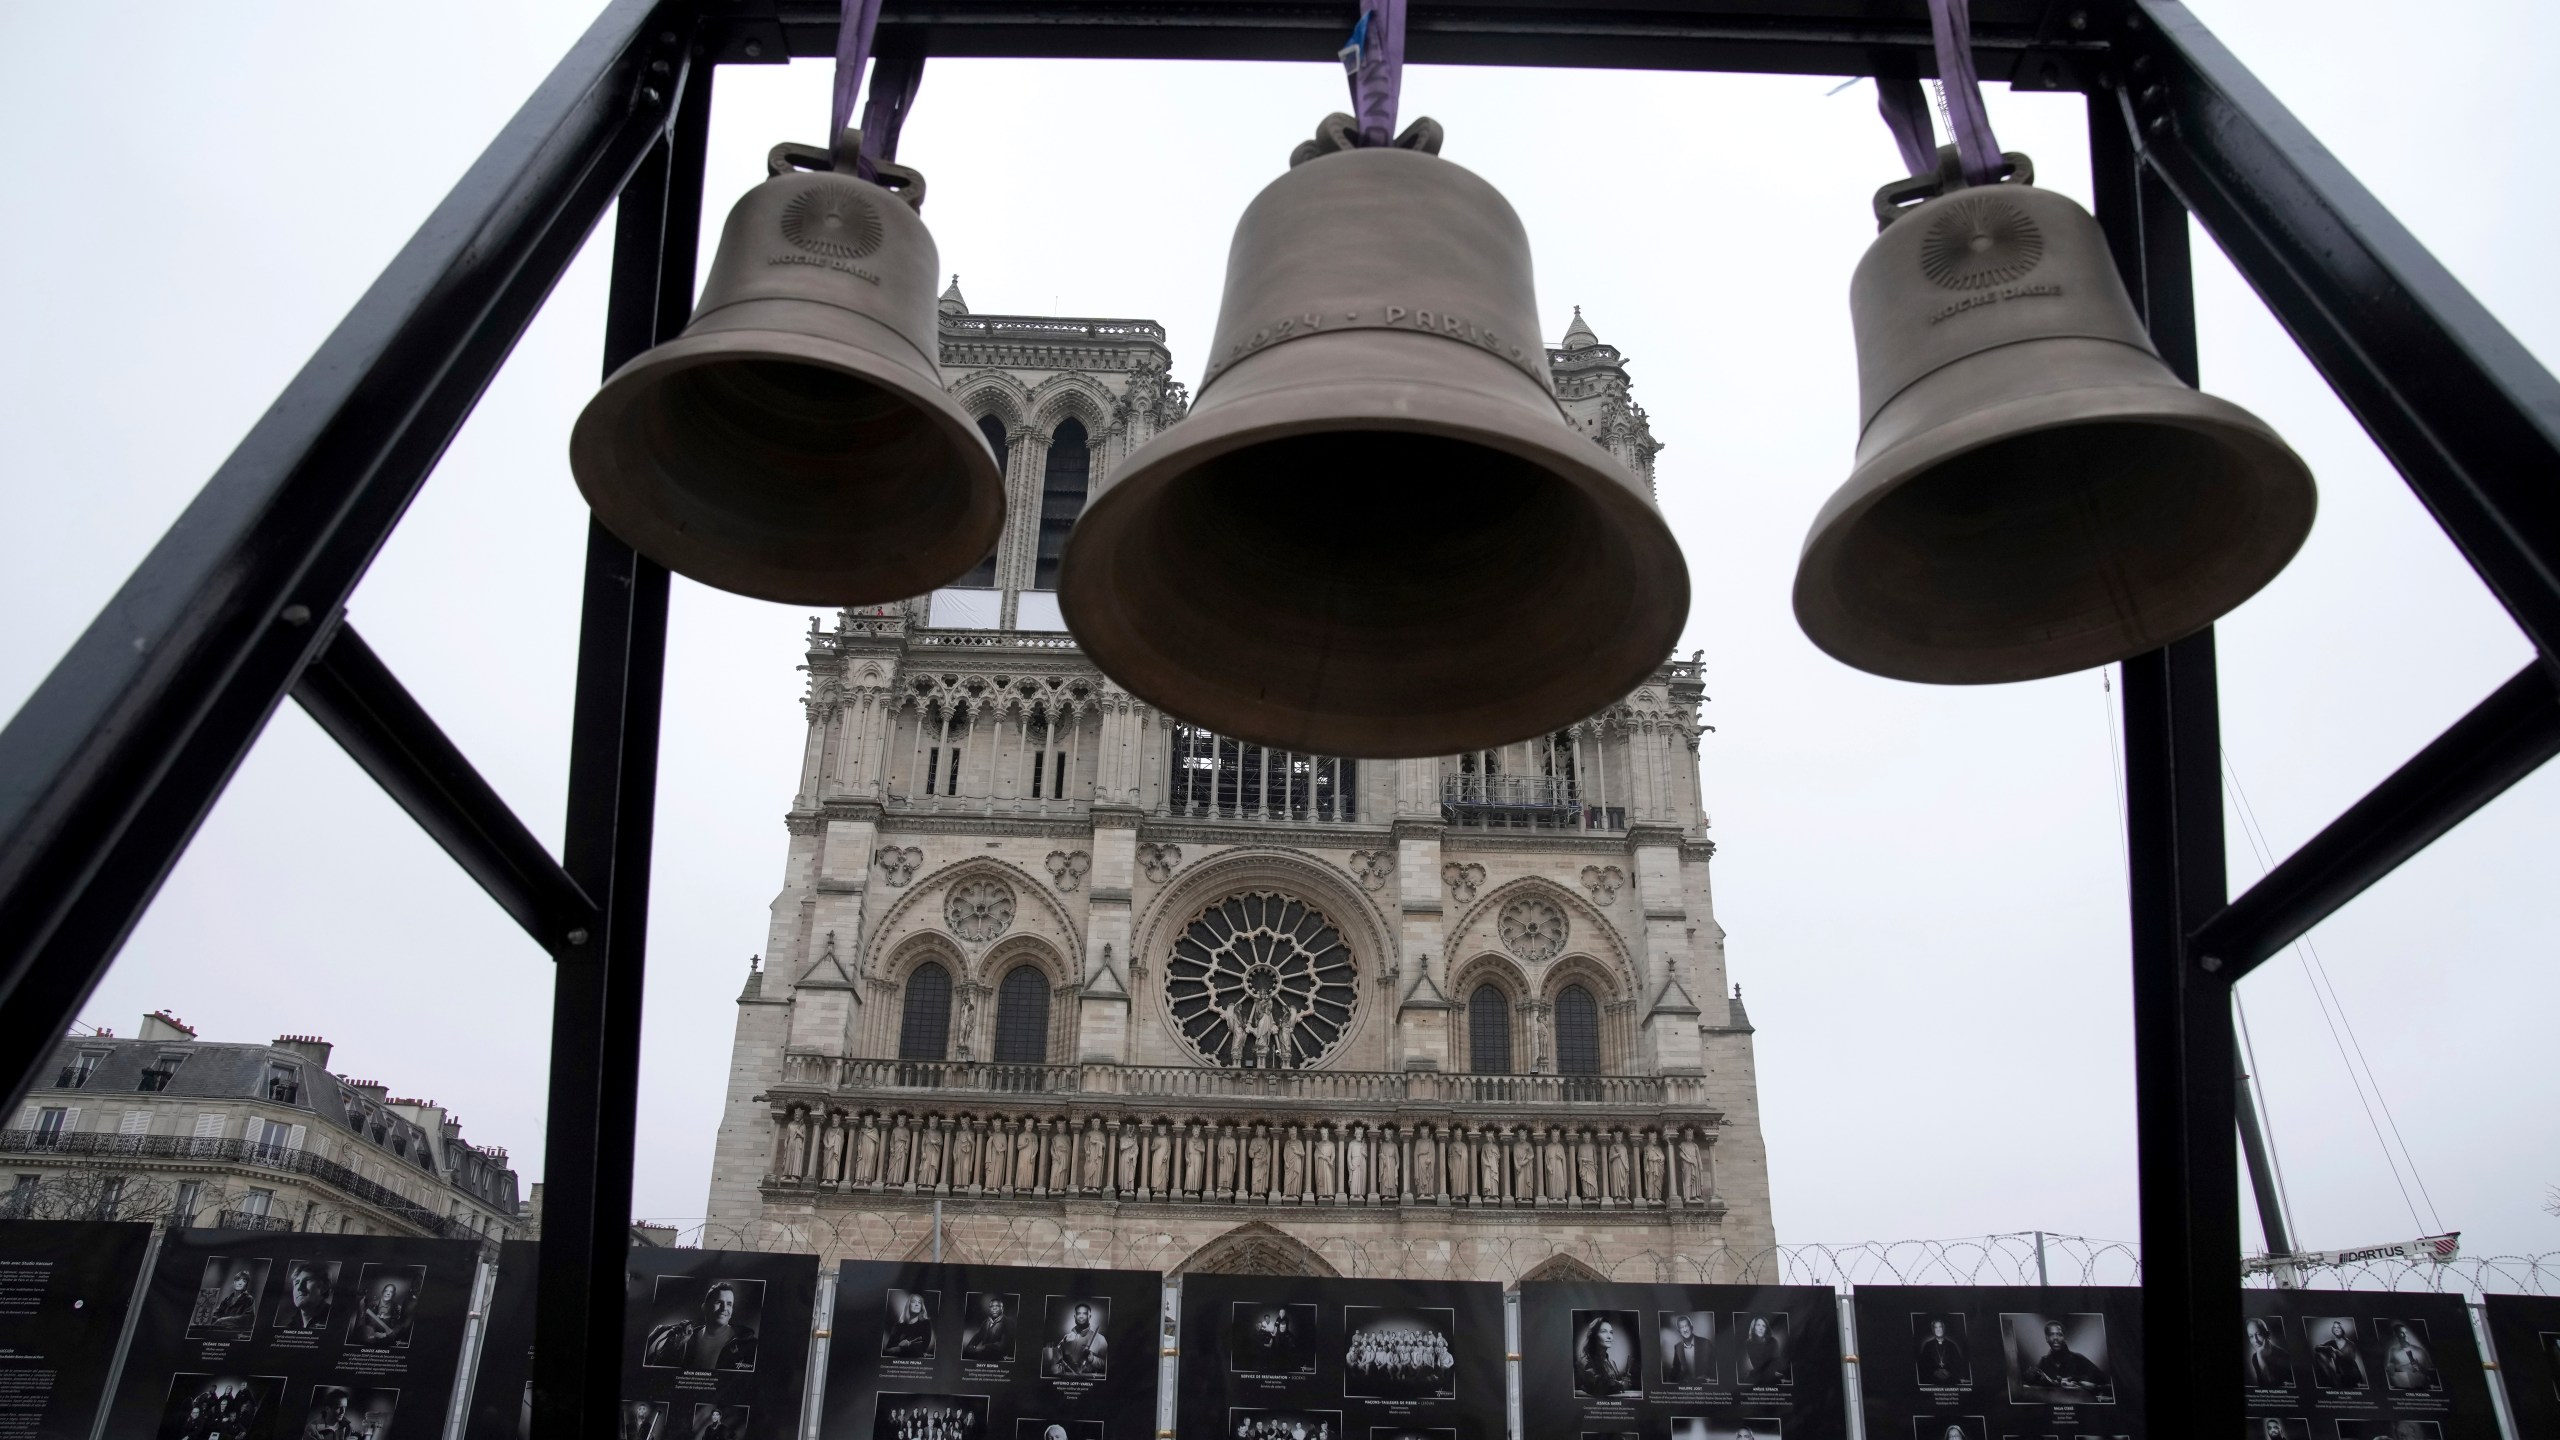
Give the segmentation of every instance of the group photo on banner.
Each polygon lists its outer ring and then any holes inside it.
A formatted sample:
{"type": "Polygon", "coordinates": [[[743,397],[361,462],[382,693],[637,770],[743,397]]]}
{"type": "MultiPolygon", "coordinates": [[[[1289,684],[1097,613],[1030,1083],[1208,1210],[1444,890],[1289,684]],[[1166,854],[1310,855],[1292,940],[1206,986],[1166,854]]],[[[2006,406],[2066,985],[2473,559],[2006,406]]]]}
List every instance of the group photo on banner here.
{"type": "Polygon", "coordinates": [[[1181,1289],[1176,1433],[1212,1440],[1494,1440],[1506,1431],[1504,1318],[1501,1287],[1491,1282],[1329,1279],[1204,1274],[1185,1276],[1181,1289]]]}

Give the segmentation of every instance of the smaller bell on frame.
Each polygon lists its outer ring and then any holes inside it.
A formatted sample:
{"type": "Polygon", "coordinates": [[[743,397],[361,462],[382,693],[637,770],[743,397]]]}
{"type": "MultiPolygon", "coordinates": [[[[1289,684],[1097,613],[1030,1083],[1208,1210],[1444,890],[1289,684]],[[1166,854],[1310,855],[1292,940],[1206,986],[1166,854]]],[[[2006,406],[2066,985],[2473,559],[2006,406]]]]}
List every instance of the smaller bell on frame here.
{"type": "Polygon", "coordinates": [[[774,147],[767,179],[738,202],[729,216],[699,304],[684,333],[618,368],[582,413],[571,436],[571,468],[599,521],[624,541],[676,573],[748,597],[798,604],[867,604],[920,594],[965,573],[995,544],[1005,510],[1000,473],[985,438],[945,392],[938,364],[937,249],[918,213],[925,185],[914,171],[881,162],[882,185],[856,178],[859,131],[845,129],[831,153],[793,144],[774,147]]]}
{"type": "Polygon", "coordinates": [[[1207,371],[1188,416],[1138,447],[1105,479],[1066,542],[1058,597],[1068,624],[1088,656],[1131,694],[1223,735],[1294,751],[1381,759],[1459,754],[1555,731],[1623,698],[1668,657],[1688,612],[1688,571],[1645,481],[1569,422],[1559,405],[1540,336],[1526,228],[1492,184],[1438,155],[1440,127],[1424,118],[1390,146],[1359,146],[1349,116],[1333,116],[1246,209],[1235,232],[1207,371]]]}
{"type": "Polygon", "coordinates": [[[2158,356],[2119,278],[2100,227],[2075,201],[2032,185],[2032,166],[2013,153],[2009,182],[1962,189],[1949,150],[1938,173],[1884,186],[1874,204],[1882,232],[1856,269],[1851,290],[1863,423],[1853,473],[1815,518],[1800,559],[1792,600],[1801,628],[1821,648],[1844,663],[1887,677],[1949,685],[2046,678],[2128,658],[2201,630],[2272,581],[2306,540],[2317,504],[2310,471],[2272,429],[2242,408],[2186,386],[2158,356]]]}

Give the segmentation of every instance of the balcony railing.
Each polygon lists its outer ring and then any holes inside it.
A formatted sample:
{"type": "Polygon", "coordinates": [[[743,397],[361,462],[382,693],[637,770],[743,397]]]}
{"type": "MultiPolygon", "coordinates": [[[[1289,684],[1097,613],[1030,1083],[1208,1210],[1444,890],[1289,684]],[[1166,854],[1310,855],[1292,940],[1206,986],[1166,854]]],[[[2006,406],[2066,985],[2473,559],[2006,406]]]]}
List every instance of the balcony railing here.
{"type": "MultiPolygon", "coordinates": [[[[49,1134],[29,1129],[0,1129],[0,1154],[38,1154],[243,1165],[306,1177],[332,1187],[433,1237],[479,1241],[487,1238],[466,1225],[433,1212],[354,1171],[302,1149],[262,1142],[180,1136],[131,1136],[86,1132],[49,1134]]],[[[292,1228],[287,1224],[264,1228],[292,1228]]]]}
{"type": "Polygon", "coordinates": [[[1101,1097],[1166,1098],[1300,1104],[1449,1104],[1524,1107],[1590,1105],[1636,1109],[1692,1103],[1691,1084],[1656,1076],[1444,1073],[1440,1072],[1324,1070],[1264,1070],[1199,1067],[1094,1065],[1006,1065],[983,1062],[932,1062],[787,1054],[782,1084],[835,1092],[926,1091],[990,1094],[1079,1094],[1101,1097]]]}
{"type": "Polygon", "coordinates": [[[235,1230],[271,1232],[291,1232],[296,1228],[293,1222],[282,1217],[237,1210],[226,1210],[219,1213],[217,1228],[235,1230]]]}
{"type": "Polygon", "coordinates": [[[1587,803],[1573,777],[1538,774],[1461,774],[1442,776],[1441,807],[1444,822],[1462,827],[1598,831],[1623,831],[1626,827],[1624,806],[1587,803]]]}

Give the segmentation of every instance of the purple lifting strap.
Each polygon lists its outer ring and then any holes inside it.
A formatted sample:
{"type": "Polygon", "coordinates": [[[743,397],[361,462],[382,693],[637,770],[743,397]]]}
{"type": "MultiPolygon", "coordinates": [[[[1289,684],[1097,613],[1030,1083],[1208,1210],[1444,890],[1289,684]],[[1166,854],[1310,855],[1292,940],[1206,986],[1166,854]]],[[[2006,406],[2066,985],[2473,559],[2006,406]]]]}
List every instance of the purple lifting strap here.
{"type": "MultiPolygon", "coordinates": [[[[865,63],[869,58],[881,0],[845,0],[843,19],[840,24],[830,126],[828,131],[829,143],[851,123],[865,63]]],[[[876,140],[866,127],[858,167],[863,179],[876,179],[871,165],[877,154],[876,140]]],[[[881,101],[875,96],[873,105],[876,109],[881,101]]]]}
{"type": "Polygon", "coordinates": [[[1876,76],[1879,111],[1895,140],[1906,169],[1912,176],[1935,173],[1937,160],[1931,116],[1925,90],[1915,75],[1876,76]]]}
{"type": "Polygon", "coordinates": [[[1405,39],[1406,0],[1367,0],[1362,16],[1345,51],[1351,96],[1363,146],[1382,147],[1392,143],[1399,106],[1405,39]]]}
{"type": "Polygon", "coordinates": [[[1971,47],[1969,0],[1930,0],[1933,34],[1948,116],[1962,172],[1968,186],[1994,183],[2002,165],[2001,152],[1992,131],[1984,105],[1971,47]]]}

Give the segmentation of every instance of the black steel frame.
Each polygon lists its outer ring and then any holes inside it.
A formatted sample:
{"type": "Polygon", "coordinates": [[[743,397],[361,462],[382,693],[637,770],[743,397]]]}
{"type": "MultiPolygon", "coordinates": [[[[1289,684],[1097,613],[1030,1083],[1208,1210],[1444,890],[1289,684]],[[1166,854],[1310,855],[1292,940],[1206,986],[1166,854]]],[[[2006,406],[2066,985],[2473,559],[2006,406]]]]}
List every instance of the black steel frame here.
{"type": "MultiPolygon", "coordinates": [[[[617,1387],[668,574],[597,527],[589,534],[564,857],[555,863],[342,618],[347,599],[532,316],[607,208],[619,200],[605,368],[680,330],[689,309],[715,66],[832,54],[839,7],[758,0],[614,0],[304,368],[0,736],[0,1054],[13,1110],[280,701],[292,694],[556,960],[535,1424],[554,1440],[611,1434],[617,1387]]],[[[1974,49],[1986,79],[2088,94],[2099,219],[2165,357],[2193,379],[2196,355],[2186,216],[2202,221],[2534,643],[2538,658],[2237,900],[2225,895],[2214,640],[2209,630],[2124,666],[2140,1175],[2151,1423],[2158,1434],[2202,1433],[2240,1413],[2239,1211],[2230,986],[2560,749],[2560,385],[2174,0],[1977,0],[1974,49]]],[[[1936,69],[1922,0],[1414,0],[1408,53],[1415,62],[1926,76],[1936,69]]],[[[1350,0],[888,0],[877,41],[892,86],[929,55],[1330,60],[1354,8],[1350,0]]]]}

